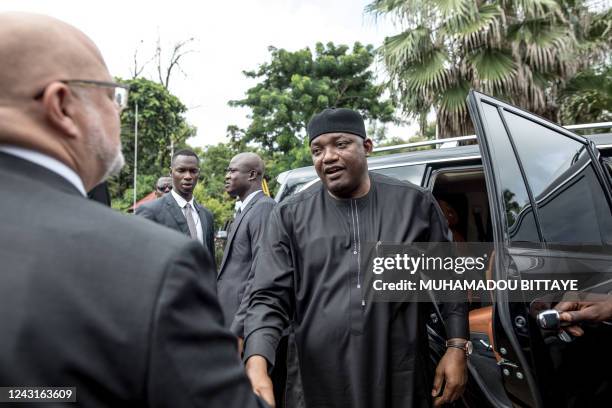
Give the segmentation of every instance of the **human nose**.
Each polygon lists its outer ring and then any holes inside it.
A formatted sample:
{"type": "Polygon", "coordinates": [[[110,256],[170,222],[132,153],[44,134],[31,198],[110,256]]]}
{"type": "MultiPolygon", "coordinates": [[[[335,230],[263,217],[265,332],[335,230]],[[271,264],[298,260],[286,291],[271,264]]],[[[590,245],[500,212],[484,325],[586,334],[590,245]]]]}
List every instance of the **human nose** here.
{"type": "Polygon", "coordinates": [[[332,148],[325,148],[323,152],[323,157],[322,159],[325,164],[331,163],[337,160],[338,158],[336,150],[332,148]]]}

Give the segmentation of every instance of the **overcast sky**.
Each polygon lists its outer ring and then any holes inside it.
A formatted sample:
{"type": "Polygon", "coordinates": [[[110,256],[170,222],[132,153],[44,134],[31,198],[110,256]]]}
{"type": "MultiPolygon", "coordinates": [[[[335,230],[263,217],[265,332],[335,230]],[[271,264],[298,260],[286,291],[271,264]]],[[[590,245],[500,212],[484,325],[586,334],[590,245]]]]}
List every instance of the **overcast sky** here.
{"type": "MultiPolygon", "coordinates": [[[[229,100],[242,98],[246,90],[256,83],[243,77],[242,71],[255,69],[261,63],[269,60],[268,46],[295,50],[314,45],[318,41],[351,44],[356,41],[379,46],[385,37],[396,32],[393,26],[385,20],[374,21],[373,17],[363,13],[368,0],[241,0],[237,1],[129,0],[82,1],[72,0],[0,0],[0,11],[14,10],[36,12],[57,17],[81,29],[97,44],[105,58],[112,75],[129,78],[136,48],[143,63],[152,56],[159,33],[166,50],[178,41],[194,37],[195,41],[189,46],[194,52],[184,57],[182,67],[186,75],[177,71],[171,77],[170,90],[188,106],[187,120],[198,128],[197,136],[189,141],[193,146],[202,146],[226,140],[226,129],[229,123],[244,127],[249,123],[246,109],[231,108],[226,104],[229,100]]],[[[403,129],[390,127],[391,136],[409,137],[413,127],[403,129]]],[[[145,70],[145,77],[156,80],[153,70],[145,70]]]]}

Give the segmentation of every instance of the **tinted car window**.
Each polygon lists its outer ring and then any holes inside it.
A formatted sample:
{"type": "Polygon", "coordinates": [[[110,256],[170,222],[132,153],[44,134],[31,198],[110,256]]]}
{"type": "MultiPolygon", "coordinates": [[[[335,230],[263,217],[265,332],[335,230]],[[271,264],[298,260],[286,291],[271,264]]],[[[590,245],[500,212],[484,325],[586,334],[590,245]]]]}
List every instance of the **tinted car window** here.
{"type": "Polygon", "coordinates": [[[421,185],[422,180],[425,169],[425,164],[421,165],[412,165],[386,168],[374,169],[371,171],[378,173],[391,177],[410,182],[417,185],[421,185]]]}
{"type": "Polygon", "coordinates": [[[612,221],[610,211],[604,192],[594,170],[592,161],[584,144],[515,114],[505,111],[504,116],[513,139],[535,201],[537,205],[539,221],[545,241],[553,243],[594,244],[601,244],[607,241],[606,236],[612,221]]]}
{"type": "Polygon", "coordinates": [[[505,212],[508,231],[508,239],[512,242],[540,242],[530,201],[517,161],[500,116],[496,108],[483,102],[483,117],[490,141],[492,158],[499,170],[500,187],[505,212]]]}

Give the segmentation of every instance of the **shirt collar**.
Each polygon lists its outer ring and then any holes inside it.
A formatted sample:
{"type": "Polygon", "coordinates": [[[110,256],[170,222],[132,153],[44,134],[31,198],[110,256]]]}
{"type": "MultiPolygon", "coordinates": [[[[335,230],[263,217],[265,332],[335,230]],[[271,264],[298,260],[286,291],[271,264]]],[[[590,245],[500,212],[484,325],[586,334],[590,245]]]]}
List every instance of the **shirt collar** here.
{"type": "Polygon", "coordinates": [[[180,208],[184,208],[188,202],[195,211],[194,200],[193,195],[189,202],[187,201],[177,193],[173,190],[170,192],[180,208]]]}
{"type": "Polygon", "coordinates": [[[40,152],[20,147],[9,145],[0,145],[0,150],[11,155],[15,156],[43,167],[61,176],[73,185],[83,196],[87,196],[83,182],[76,172],[63,163],[56,159],[40,152]]]}
{"type": "Polygon", "coordinates": [[[260,189],[261,190],[257,190],[251,193],[246,197],[244,201],[241,202],[241,208],[240,206],[241,211],[243,211],[251,200],[252,200],[254,196],[262,190],[260,189]]]}

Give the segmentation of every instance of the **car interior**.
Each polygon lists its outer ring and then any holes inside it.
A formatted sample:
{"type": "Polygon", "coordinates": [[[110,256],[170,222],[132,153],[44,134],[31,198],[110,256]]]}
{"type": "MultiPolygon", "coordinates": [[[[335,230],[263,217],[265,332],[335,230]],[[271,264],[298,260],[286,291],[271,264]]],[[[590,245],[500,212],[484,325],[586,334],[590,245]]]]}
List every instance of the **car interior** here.
{"type": "MultiPolygon", "coordinates": [[[[492,242],[492,228],[485,179],[482,166],[472,166],[470,167],[444,168],[432,171],[429,184],[435,197],[448,221],[455,242],[492,242]]],[[[497,363],[502,359],[494,350],[493,321],[493,296],[479,296],[475,294],[468,294],[470,335],[473,346],[473,353],[471,357],[472,373],[480,387],[479,392],[466,390],[466,399],[471,406],[512,406],[504,390],[500,370],[497,363]],[[474,400],[469,396],[482,399],[484,389],[489,401],[474,400]]],[[[487,267],[484,278],[493,279],[494,253],[490,253],[487,267]]]]}

